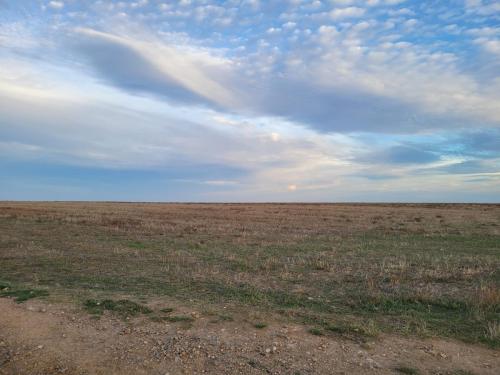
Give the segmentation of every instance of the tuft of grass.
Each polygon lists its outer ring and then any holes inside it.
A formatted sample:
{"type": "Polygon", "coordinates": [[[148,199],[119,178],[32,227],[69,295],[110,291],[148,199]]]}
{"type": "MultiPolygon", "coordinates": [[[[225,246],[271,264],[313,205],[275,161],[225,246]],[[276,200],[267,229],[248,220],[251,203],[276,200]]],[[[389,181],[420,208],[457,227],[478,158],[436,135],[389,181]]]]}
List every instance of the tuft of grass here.
{"type": "Polygon", "coordinates": [[[128,242],[127,246],[130,248],[137,249],[145,249],[146,247],[147,246],[143,243],[138,241],[130,241],[132,242],[128,242]]]}
{"type": "Polygon", "coordinates": [[[34,289],[9,290],[9,287],[4,285],[0,292],[0,297],[5,297],[14,298],[15,302],[20,303],[24,302],[30,299],[49,295],[48,291],[44,290],[34,289]]]}
{"type": "Polygon", "coordinates": [[[84,306],[87,311],[91,314],[96,315],[102,315],[106,311],[110,311],[120,316],[120,317],[125,318],[142,314],[149,314],[153,312],[151,309],[146,306],[137,303],[129,300],[121,300],[115,301],[110,299],[106,299],[101,301],[90,299],[85,301],[84,306]]]}
{"type": "Polygon", "coordinates": [[[254,324],[254,327],[258,329],[262,329],[267,327],[267,324],[262,322],[258,322],[254,324]]]}
{"type": "Polygon", "coordinates": [[[486,343],[487,343],[494,347],[499,347],[500,345],[500,321],[492,321],[487,323],[485,332],[485,336],[484,338],[486,343]]]}
{"type": "Polygon", "coordinates": [[[165,317],[164,321],[165,320],[171,322],[193,322],[194,320],[194,318],[190,316],[182,315],[177,315],[175,316],[171,316],[165,317]]]}
{"type": "Polygon", "coordinates": [[[234,321],[234,319],[231,315],[223,314],[219,314],[211,312],[205,312],[206,315],[214,316],[214,318],[210,320],[210,323],[214,323],[227,322],[234,321]]]}
{"type": "Polygon", "coordinates": [[[474,373],[468,370],[458,369],[459,370],[454,370],[446,374],[449,375],[475,375],[474,373]]]}
{"type": "Polygon", "coordinates": [[[319,328],[314,327],[309,329],[309,333],[313,334],[311,335],[319,336],[323,336],[324,334],[324,332],[319,328]]]}
{"type": "Polygon", "coordinates": [[[362,326],[354,324],[339,323],[337,324],[327,324],[325,328],[327,330],[334,333],[345,336],[368,337],[375,337],[379,334],[378,328],[371,319],[366,325],[362,326]]]}
{"type": "Polygon", "coordinates": [[[470,303],[473,307],[478,307],[484,310],[490,310],[494,311],[496,310],[500,310],[500,288],[499,286],[491,284],[480,286],[476,293],[474,293],[473,297],[470,303]]]}
{"type": "Polygon", "coordinates": [[[410,367],[404,366],[400,366],[393,369],[397,372],[408,375],[416,375],[420,374],[420,371],[418,369],[410,367]]]}
{"type": "Polygon", "coordinates": [[[150,315],[150,320],[154,322],[163,322],[168,320],[168,318],[169,317],[165,316],[152,315],[151,317],[150,315]]]}

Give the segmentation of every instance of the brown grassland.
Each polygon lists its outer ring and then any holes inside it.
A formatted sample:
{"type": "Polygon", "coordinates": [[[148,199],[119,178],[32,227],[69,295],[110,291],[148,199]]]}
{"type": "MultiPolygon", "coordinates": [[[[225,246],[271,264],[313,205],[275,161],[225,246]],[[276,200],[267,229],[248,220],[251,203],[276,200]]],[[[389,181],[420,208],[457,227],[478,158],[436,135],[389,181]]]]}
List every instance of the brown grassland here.
{"type": "MultiPolygon", "coordinates": [[[[249,330],[265,331],[274,325],[302,326],[312,340],[347,340],[363,345],[385,335],[398,338],[413,337],[419,340],[442,339],[496,351],[500,346],[500,205],[434,204],[232,204],[47,203],[0,202],[0,295],[26,303],[41,303],[47,306],[72,306],[76,311],[97,321],[109,316],[129,324],[139,318],[155,324],[177,325],[188,331],[199,319],[227,326],[247,325],[249,330]],[[198,314],[185,314],[194,309],[198,314]]],[[[257,361],[254,367],[249,359],[249,369],[266,373],[257,361]]],[[[292,366],[286,371],[276,373],[308,373],[292,366]]],[[[419,369],[401,367],[395,372],[410,373],[419,369]]],[[[0,316],[0,339],[7,340],[0,316]]]]}

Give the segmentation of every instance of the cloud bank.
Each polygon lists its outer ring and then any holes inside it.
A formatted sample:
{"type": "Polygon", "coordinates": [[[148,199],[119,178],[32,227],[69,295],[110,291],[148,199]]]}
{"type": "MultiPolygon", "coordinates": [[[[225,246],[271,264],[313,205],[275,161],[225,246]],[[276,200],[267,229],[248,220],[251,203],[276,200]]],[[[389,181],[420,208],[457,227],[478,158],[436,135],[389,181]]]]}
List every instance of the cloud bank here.
{"type": "Polygon", "coordinates": [[[121,185],[120,200],[250,200],[254,201],[423,200],[499,200],[500,84],[498,54],[500,10],[494,1],[441,2],[435,6],[415,1],[235,1],[215,2],[209,1],[149,2],[4,1],[0,27],[0,152],[2,156],[2,179],[10,182],[0,189],[0,199],[57,199],[60,195],[77,199],[113,199],[113,183],[121,185]],[[149,183],[135,184],[138,175],[149,183]],[[44,179],[33,170],[47,171],[44,179]]]}

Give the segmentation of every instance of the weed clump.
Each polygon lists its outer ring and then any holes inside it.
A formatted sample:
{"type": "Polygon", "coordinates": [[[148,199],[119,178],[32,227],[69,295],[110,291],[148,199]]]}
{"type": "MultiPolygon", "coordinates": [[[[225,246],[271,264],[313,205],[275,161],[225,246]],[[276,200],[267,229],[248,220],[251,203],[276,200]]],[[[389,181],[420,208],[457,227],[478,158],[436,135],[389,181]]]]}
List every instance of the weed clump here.
{"type": "Polygon", "coordinates": [[[324,334],[324,333],[321,329],[317,328],[311,328],[309,329],[309,333],[311,333],[313,335],[319,336],[323,336],[324,334]]]}
{"type": "Polygon", "coordinates": [[[189,316],[182,315],[178,315],[176,316],[171,316],[165,317],[164,321],[165,320],[166,320],[170,322],[191,322],[195,319],[189,316]]]}
{"type": "Polygon", "coordinates": [[[0,283],[0,297],[5,297],[14,298],[15,302],[20,303],[24,302],[30,299],[49,295],[48,291],[44,290],[36,289],[11,289],[10,285],[6,283],[0,283]]]}
{"type": "Polygon", "coordinates": [[[84,304],[85,309],[91,314],[96,315],[102,315],[106,311],[110,311],[118,315],[123,318],[126,318],[132,316],[136,316],[142,314],[149,314],[153,312],[151,309],[146,306],[139,304],[129,300],[120,300],[116,301],[109,299],[107,299],[100,301],[92,299],[88,299],[84,304]]]}
{"type": "Polygon", "coordinates": [[[364,326],[353,324],[346,324],[342,323],[338,324],[329,324],[324,328],[331,332],[336,333],[343,336],[368,337],[373,337],[377,336],[379,332],[378,328],[372,320],[371,320],[364,326]]]}

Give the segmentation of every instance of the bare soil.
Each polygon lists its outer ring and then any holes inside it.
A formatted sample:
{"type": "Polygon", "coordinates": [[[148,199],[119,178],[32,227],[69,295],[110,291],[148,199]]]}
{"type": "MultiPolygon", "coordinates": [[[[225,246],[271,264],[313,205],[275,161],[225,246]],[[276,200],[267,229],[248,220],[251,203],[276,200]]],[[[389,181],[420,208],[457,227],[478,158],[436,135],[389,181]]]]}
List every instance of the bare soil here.
{"type": "Polygon", "coordinates": [[[438,339],[416,339],[391,335],[381,335],[372,341],[360,343],[341,338],[311,335],[302,325],[272,323],[263,330],[233,322],[214,323],[205,317],[199,317],[191,327],[183,327],[175,323],[156,323],[146,319],[138,318],[125,321],[107,314],[97,321],[68,305],[55,305],[33,300],[19,305],[8,299],[0,299],[0,374],[168,374],[396,374],[400,368],[412,369],[422,374],[482,374],[497,375],[500,368],[500,351],[469,345],[457,341],[438,339]]]}

